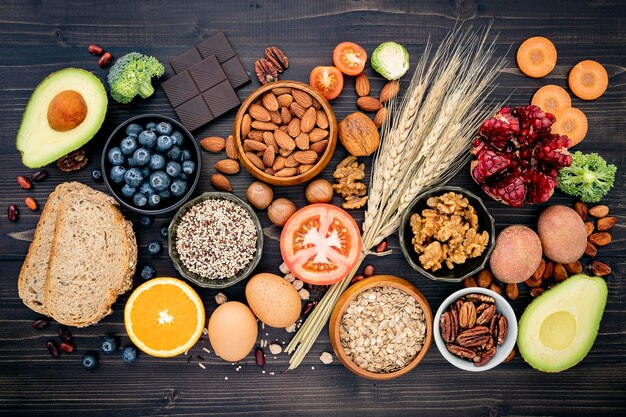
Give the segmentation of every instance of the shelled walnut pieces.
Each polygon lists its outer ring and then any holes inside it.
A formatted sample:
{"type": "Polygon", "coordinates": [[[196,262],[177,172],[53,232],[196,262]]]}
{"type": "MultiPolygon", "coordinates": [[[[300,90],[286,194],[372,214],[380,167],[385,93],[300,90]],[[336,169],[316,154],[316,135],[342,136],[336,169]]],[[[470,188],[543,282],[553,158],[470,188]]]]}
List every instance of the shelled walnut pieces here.
{"type": "Polygon", "coordinates": [[[486,247],[489,239],[488,231],[478,232],[478,218],[474,208],[464,196],[460,194],[450,192],[440,196],[428,198],[426,203],[429,208],[422,210],[421,214],[415,213],[411,216],[410,223],[414,236],[412,240],[415,250],[423,267],[432,271],[436,271],[442,268],[444,263],[449,269],[454,269],[454,264],[463,264],[467,259],[480,256],[486,247]]]}
{"type": "Polygon", "coordinates": [[[341,205],[345,209],[357,209],[363,207],[367,202],[367,187],[362,181],[365,175],[365,167],[364,163],[358,163],[356,156],[349,156],[338,164],[333,176],[338,183],[332,185],[334,191],[344,197],[346,201],[341,205]]]}

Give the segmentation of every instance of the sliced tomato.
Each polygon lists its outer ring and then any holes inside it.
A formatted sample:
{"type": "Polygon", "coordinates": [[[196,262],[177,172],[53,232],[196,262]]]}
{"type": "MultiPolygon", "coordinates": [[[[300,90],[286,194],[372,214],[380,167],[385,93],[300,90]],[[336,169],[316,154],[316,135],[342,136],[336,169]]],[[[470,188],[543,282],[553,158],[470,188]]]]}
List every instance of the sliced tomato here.
{"type": "Polygon", "coordinates": [[[318,66],[311,71],[310,78],[310,85],[314,88],[328,100],[331,100],[335,98],[341,93],[343,86],[343,75],[336,67],[330,66],[318,66]]]}
{"type": "Polygon", "coordinates": [[[361,239],[360,230],[357,224],[349,214],[341,208],[328,204],[319,203],[304,207],[291,216],[285,225],[281,235],[280,244],[282,257],[290,271],[302,281],[316,285],[330,285],[339,281],[349,273],[358,261],[361,248],[361,239]]]}
{"type": "Polygon", "coordinates": [[[354,76],[358,75],[364,70],[367,60],[367,53],[362,47],[355,43],[351,42],[344,42],[337,45],[333,52],[333,61],[335,66],[343,73],[347,75],[354,76]]]}

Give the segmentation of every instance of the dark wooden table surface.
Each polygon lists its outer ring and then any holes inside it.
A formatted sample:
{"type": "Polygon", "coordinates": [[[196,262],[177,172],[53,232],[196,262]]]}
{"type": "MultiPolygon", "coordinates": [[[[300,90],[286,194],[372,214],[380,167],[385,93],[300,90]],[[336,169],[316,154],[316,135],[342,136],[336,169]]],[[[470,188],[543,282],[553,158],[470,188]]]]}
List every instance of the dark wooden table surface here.
{"type": "MultiPolygon", "coordinates": [[[[540,415],[626,415],[626,264],[624,260],[626,212],[624,183],[626,179],[626,4],[619,0],[559,1],[407,1],[201,1],[185,3],[166,1],[0,1],[0,205],[3,214],[0,219],[0,416],[58,416],[265,415],[269,416],[338,415],[386,416],[397,415],[459,416],[540,415]],[[175,116],[161,89],[152,98],[124,106],[111,102],[104,126],[86,148],[91,161],[86,169],[69,175],[49,166],[50,177],[27,192],[18,188],[15,177],[30,172],[21,165],[14,141],[24,108],[34,87],[50,72],[67,67],[85,68],[104,78],[106,74],[85,48],[95,41],[117,56],[134,50],[155,55],[164,63],[217,31],[225,31],[249,71],[267,44],[278,44],[290,57],[290,67],[283,78],[306,81],[313,66],[332,64],[331,53],[338,41],[358,41],[370,53],[382,41],[394,40],[407,45],[414,64],[429,37],[437,44],[459,19],[475,26],[493,21],[493,34],[499,33],[497,54],[510,58],[492,97],[517,105],[526,104],[539,86],[552,82],[565,87],[568,70],[581,59],[596,59],[608,69],[609,89],[601,99],[591,102],[572,99],[589,117],[589,133],[580,150],[597,151],[619,167],[617,185],[605,200],[621,224],[614,232],[614,242],[598,255],[615,270],[608,280],[609,298],[595,345],[582,364],[559,374],[544,374],[530,368],[520,357],[491,371],[478,374],[460,371],[446,362],[433,345],[421,365],[405,377],[381,384],[352,376],[337,360],[326,367],[318,359],[321,352],[332,350],[325,330],[300,368],[285,374],[288,358],[284,353],[275,359],[269,354],[264,374],[250,355],[237,367],[205,353],[206,335],[190,353],[194,359],[188,364],[186,356],[163,360],[142,355],[134,365],[124,365],[118,357],[102,357],[98,371],[88,372],[80,365],[83,353],[98,348],[101,336],[115,332],[126,344],[122,311],[128,295],[121,297],[114,306],[115,313],[92,327],[72,330],[78,347],[76,353],[53,359],[43,345],[58,330],[56,323],[41,331],[32,330],[31,321],[38,316],[26,308],[18,298],[16,280],[29,244],[24,239],[35,226],[40,214],[27,211],[22,200],[31,194],[43,205],[49,193],[60,182],[77,179],[104,191],[104,184],[94,184],[89,173],[98,166],[103,142],[119,123],[132,116],[148,112],[175,116]],[[539,35],[550,37],[559,51],[557,67],[546,79],[535,80],[521,75],[514,62],[516,47],[527,37],[539,35]],[[18,203],[22,209],[18,223],[9,223],[4,213],[10,203],[18,203]],[[207,370],[198,367],[196,354],[206,357],[207,370]]],[[[378,272],[402,275],[422,290],[434,308],[460,285],[432,282],[411,270],[398,250],[391,256],[371,261],[378,272]]],[[[160,215],[148,231],[136,225],[141,263],[153,263],[159,275],[177,275],[165,253],[156,259],[147,257],[146,245],[170,219],[160,215]]],[[[544,205],[513,209],[486,199],[499,229],[515,222],[533,226],[544,205]]],[[[271,227],[265,213],[259,213],[268,238],[259,271],[279,272],[278,229],[271,227]]],[[[348,78],[342,96],[332,103],[338,119],[355,110],[354,79],[348,78]]],[[[232,112],[195,132],[197,139],[209,135],[228,136],[234,116],[232,112]]],[[[198,193],[212,189],[208,181],[218,156],[205,154],[198,193]]],[[[305,204],[302,186],[276,189],[276,196],[291,198],[299,208],[305,204]]],[[[252,177],[244,171],[234,178],[234,192],[242,197],[252,177]]],[[[465,169],[451,182],[480,193],[465,169]]],[[[282,330],[264,330],[259,337],[288,342],[290,335],[282,330]]],[[[209,315],[215,309],[214,291],[199,289],[209,315]]],[[[519,316],[531,298],[525,289],[513,306],[519,316]]],[[[242,283],[224,291],[233,300],[244,300],[242,283]]],[[[255,79],[237,92],[242,100],[259,85],[255,79]]],[[[549,203],[573,204],[573,200],[558,192],[549,203]]],[[[384,82],[368,67],[375,92],[384,82]]],[[[346,155],[339,146],[331,166],[346,155]]],[[[321,175],[330,180],[332,170],[329,166],[321,175]]],[[[391,248],[398,249],[397,237],[390,238],[391,248]]],[[[362,210],[352,214],[362,222],[362,210]]],[[[126,211],[128,217],[137,223],[138,217],[126,211]]]]}

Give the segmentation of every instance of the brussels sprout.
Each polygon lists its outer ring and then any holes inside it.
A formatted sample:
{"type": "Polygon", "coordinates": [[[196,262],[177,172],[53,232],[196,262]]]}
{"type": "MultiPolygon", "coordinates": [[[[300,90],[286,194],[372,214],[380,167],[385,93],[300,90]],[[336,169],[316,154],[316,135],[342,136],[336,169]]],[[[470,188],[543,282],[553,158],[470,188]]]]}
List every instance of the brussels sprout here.
{"type": "Polygon", "coordinates": [[[405,47],[395,42],[384,42],[375,49],[371,57],[371,64],[372,68],[385,78],[389,80],[396,80],[400,78],[406,73],[409,68],[409,54],[405,47]]]}

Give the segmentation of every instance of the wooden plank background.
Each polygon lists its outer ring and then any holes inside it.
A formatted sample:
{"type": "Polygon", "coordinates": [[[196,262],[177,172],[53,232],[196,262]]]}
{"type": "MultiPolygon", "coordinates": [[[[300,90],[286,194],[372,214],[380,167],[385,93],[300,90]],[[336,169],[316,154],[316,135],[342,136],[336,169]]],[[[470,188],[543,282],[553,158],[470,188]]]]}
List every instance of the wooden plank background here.
{"type": "MultiPolygon", "coordinates": [[[[398,415],[463,416],[626,415],[626,285],[625,238],[626,120],[626,4],[620,0],[558,1],[539,0],[357,1],[164,1],[54,1],[0,0],[0,206],[5,214],[7,205],[18,202],[23,209],[18,223],[9,223],[4,213],[0,218],[0,416],[203,416],[207,415],[290,416],[393,416],[398,415]],[[90,178],[91,169],[98,168],[102,145],[115,126],[132,116],[148,112],[176,116],[162,91],[128,106],[111,103],[103,128],[87,147],[90,160],[87,170],[67,175],[49,166],[50,177],[27,193],[17,187],[15,176],[29,172],[21,164],[13,142],[32,89],[49,73],[69,66],[89,69],[103,78],[107,74],[85,50],[94,41],[118,56],[133,50],[154,55],[164,63],[217,31],[225,31],[248,71],[267,45],[276,44],[286,51],[291,65],[282,78],[306,81],[313,66],[332,64],[332,50],[338,42],[352,39],[371,52],[381,41],[394,40],[406,45],[415,64],[429,37],[436,45],[459,20],[470,26],[493,23],[493,34],[499,34],[497,55],[507,55],[509,62],[492,97],[516,105],[527,104],[536,89],[549,82],[565,87],[568,70],[581,59],[596,59],[606,66],[610,78],[608,92],[593,103],[572,99],[589,117],[589,135],[579,149],[599,152],[619,168],[616,187],[605,200],[621,224],[614,230],[614,243],[600,251],[599,258],[609,263],[615,272],[608,278],[609,298],[597,341],[586,359],[576,367],[556,375],[534,371],[517,356],[513,362],[480,374],[463,372],[448,364],[433,345],[424,360],[411,374],[390,382],[379,383],[357,378],[336,361],[325,367],[318,359],[321,352],[332,350],[325,330],[300,369],[285,374],[287,355],[269,356],[264,374],[249,355],[239,369],[203,352],[206,336],[190,353],[195,359],[189,364],[185,356],[162,360],[142,355],[134,365],[124,365],[118,357],[101,355],[100,367],[94,372],[86,372],[80,364],[83,353],[98,348],[101,336],[112,333],[125,337],[122,313],[127,294],[114,305],[115,313],[93,327],[72,330],[78,347],[76,353],[52,359],[43,344],[58,331],[54,323],[43,331],[32,331],[30,323],[36,316],[18,299],[16,280],[29,243],[11,238],[8,234],[33,230],[39,215],[25,210],[22,200],[32,194],[42,205],[56,184],[77,179],[104,191],[104,184],[94,185],[90,178]],[[559,55],[556,69],[545,79],[535,80],[521,75],[515,64],[515,49],[526,37],[544,35],[555,43],[559,55]],[[207,369],[198,368],[196,354],[206,357],[207,369]]],[[[390,257],[370,260],[377,272],[399,274],[421,288],[434,310],[458,285],[433,282],[411,270],[397,249],[390,257]]],[[[146,245],[170,219],[160,215],[151,229],[136,228],[141,262],[154,264],[159,275],[177,275],[165,253],[154,260],[146,255],[146,245]]],[[[486,199],[499,230],[512,223],[533,224],[544,205],[513,209],[486,199]]],[[[268,237],[259,271],[277,272],[279,263],[278,230],[260,213],[268,237]]],[[[332,103],[338,119],[355,110],[354,80],[348,77],[342,96],[332,103]]],[[[195,132],[197,137],[229,134],[234,116],[234,111],[195,132]]],[[[212,189],[208,180],[218,156],[204,154],[203,176],[196,193],[212,189]]],[[[299,208],[305,204],[302,186],[275,189],[275,195],[292,199],[299,208]]],[[[245,171],[234,178],[234,192],[241,197],[252,179],[245,171]]],[[[451,183],[481,194],[464,169],[451,183]]],[[[290,336],[282,330],[264,330],[260,335],[271,340],[288,341],[290,336]]],[[[215,308],[214,290],[200,290],[209,314],[215,308]]],[[[244,300],[242,283],[225,291],[231,300],[244,300]]],[[[525,289],[513,306],[519,316],[530,299],[525,289]]],[[[237,91],[241,100],[259,85],[256,80],[237,91]]],[[[557,192],[550,203],[572,204],[574,200],[557,192]]],[[[374,93],[384,82],[369,68],[374,93]]],[[[331,166],[346,155],[339,147],[331,166]]],[[[390,238],[391,248],[398,249],[397,237],[390,238]]],[[[321,176],[330,179],[333,168],[328,168],[321,176]]],[[[353,216],[362,222],[363,211],[356,211],[353,216]]],[[[137,222],[137,216],[127,212],[128,217],[137,222]]]]}

